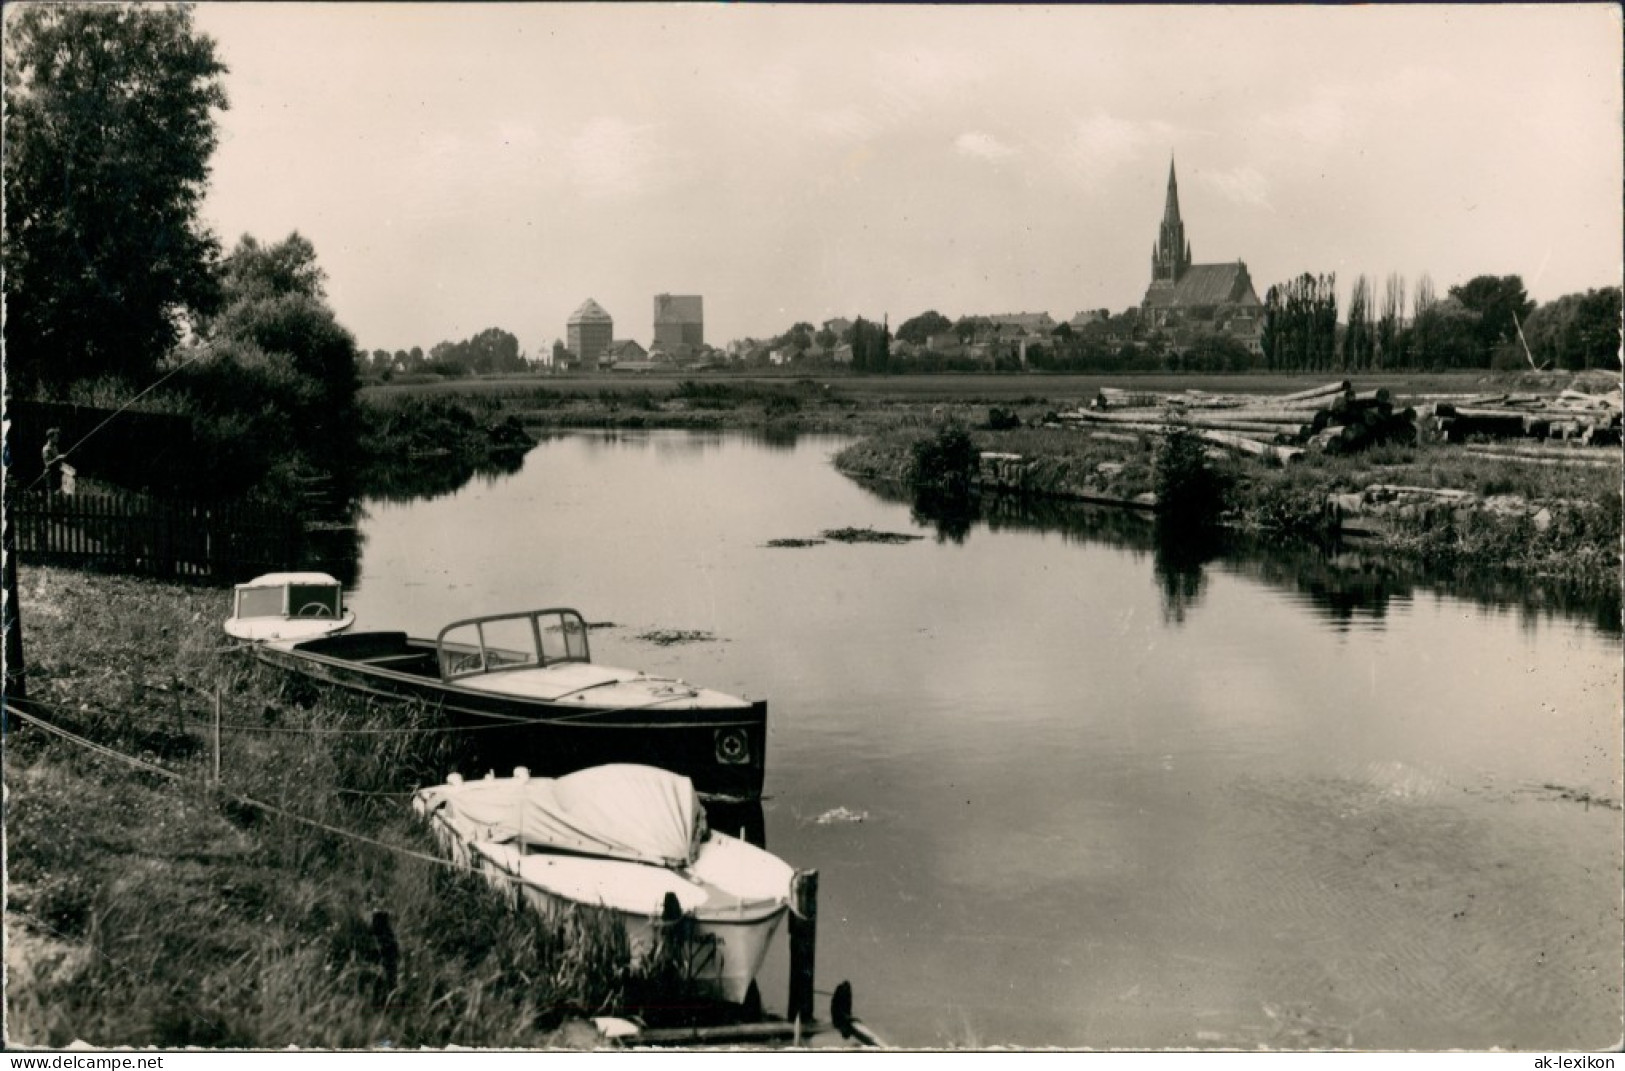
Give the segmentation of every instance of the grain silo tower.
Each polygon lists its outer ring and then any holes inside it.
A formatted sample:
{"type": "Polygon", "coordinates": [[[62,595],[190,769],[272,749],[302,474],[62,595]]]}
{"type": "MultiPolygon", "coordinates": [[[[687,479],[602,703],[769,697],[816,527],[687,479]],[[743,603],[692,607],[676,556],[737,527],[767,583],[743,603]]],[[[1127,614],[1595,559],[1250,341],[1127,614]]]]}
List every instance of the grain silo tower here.
{"type": "Polygon", "coordinates": [[[702,297],[697,295],[682,295],[660,294],[654,298],[654,345],[670,348],[683,344],[698,348],[704,345],[703,312],[702,297]]]}
{"type": "Polygon", "coordinates": [[[613,319],[595,300],[589,298],[570,317],[567,324],[567,347],[577,358],[579,368],[586,370],[596,370],[599,359],[608,349],[613,338],[613,319]]]}

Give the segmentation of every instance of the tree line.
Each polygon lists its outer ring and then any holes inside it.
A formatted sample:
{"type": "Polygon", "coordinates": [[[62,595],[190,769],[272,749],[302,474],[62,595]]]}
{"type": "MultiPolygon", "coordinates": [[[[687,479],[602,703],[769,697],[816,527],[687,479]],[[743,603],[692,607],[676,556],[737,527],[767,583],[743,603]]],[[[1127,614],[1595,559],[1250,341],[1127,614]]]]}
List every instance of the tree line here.
{"type": "Polygon", "coordinates": [[[1361,274],[1352,285],[1345,323],[1338,322],[1335,276],[1305,274],[1270,288],[1265,297],[1261,338],[1264,368],[1279,371],[1364,371],[1378,369],[1559,369],[1616,368],[1620,361],[1621,289],[1616,287],[1589,290],[1536,306],[1519,275],[1480,275],[1448,289],[1444,298],[1437,298],[1430,276],[1420,276],[1407,311],[1405,277],[1393,273],[1384,280],[1380,297],[1370,277],[1361,274]]]}
{"type": "Polygon", "coordinates": [[[426,354],[419,346],[393,351],[375,349],[359,357],[367,374],[386,379],[396,373],[426,373],[457,377],[461,376],[523,372],[529,370],[529,364],[516,336],[501,328],[489,327],[462,341],[443,341],[434,345],[426,354]]]}

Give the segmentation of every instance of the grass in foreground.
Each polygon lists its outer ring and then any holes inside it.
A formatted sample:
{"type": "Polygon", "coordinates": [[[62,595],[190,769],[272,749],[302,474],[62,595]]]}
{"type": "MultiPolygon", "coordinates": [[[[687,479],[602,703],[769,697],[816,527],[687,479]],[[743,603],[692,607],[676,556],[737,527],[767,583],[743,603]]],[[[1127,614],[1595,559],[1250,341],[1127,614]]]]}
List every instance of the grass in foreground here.
{"type": "Polygon", "coordinates": [[[7,1044],[58,1047],[80,1038],[97,1046],[309,1048],[478,1046],[539,1047],[559,1042],[558,1029],[569,1017],[645,1009],[682,1000],[670,953],[635,965],[619,924],[585,911],[552,922],[510,907],[480,880],[438,864],[431,837],[406,806],[413,786],[441,779],[445,741],[428,715],[320,696],[222,646],[223,592],[41,568],[24,568],[21,581],[29,692],[43,716],[97,742],[179,774],[179,782],[68,743],[33,727],[13,728],[6,741],[7,951],[7,1044]],[[204,786],[212,759],[205,735],[217,689],[223,706],[222,788],[204,786]],[[239,801],[240,795],[362,835],[373,843],[324,831],[239,801]]]}

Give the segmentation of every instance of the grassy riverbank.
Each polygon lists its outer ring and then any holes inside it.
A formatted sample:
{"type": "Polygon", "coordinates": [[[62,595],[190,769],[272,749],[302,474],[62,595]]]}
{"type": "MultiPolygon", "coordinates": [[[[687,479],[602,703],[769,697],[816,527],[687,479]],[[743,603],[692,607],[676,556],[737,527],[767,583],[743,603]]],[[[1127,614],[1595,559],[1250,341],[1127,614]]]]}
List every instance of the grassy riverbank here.
{"type": "MultiPolygon", "coordinates": [[[[1386,515],[1362,530],[1367,546],[1406,556],[1429,567],[1486,569],[1568,580],[1590,585],[1618,586],[1621,573],[1621,467],[1519,465],[1471,455],[1443,444],[1386,446],[1353,456],[1310,455],[1294,466],[1278,468],[1236,458],[1211,461],[1226,487],[1223,518],[1231,527],[1293,538],[1317,538],[1329,533],[1333,497],[1364,493],[1370,488],[1403,487],[1465,492],[1463,500],[1386,515]]],[[[1015,454],[1022,458],[1024,494],[1046,498],[1143,502],[1155,489],[1156,435],[1097,437],[1062,428],[975,429],[970,433],[979,452],[1015,454]]],[[[920,431],[894,431],[861,439],[836,455],[836,466],[854,477],[908,481],[913,444],[923,437],[920,431]]]]}
{"type": "Polygon", "coordinates": [[[441,865],[427,830],[408,810],[410,789],[442,779],[446,741],[428,712],[348,701],[265,669],[222,641],[228,598],[220,591],[25,566],[20,582],[29,696],[45,719],[109,750],[96,750],[14,721],[6,737],[6,1031],[9,1045],[61,1047],[79,1038],[98,1047],[532,1047],[570,1043],[572,1018],[683,1002],[670,958],[633,966],[620,926],[585,913],[554,926],[506,906],[480,881],[441,865]],[[217,694],[222,708],[221,784],[211,789],[209,730],[217,694]]]}
{"type": "MultiPolygon", "coordinates": [[[[836,459],[843,472],[867,478],[906,480],[913,445],[951,422],[970,429],[979,451],[1019,455],[1025,493],[1058,499],[1132,501],[1154,491],[1155,436],[1039,427],[1048,413],[1079,407],[1103,387],[1281,393],[1322,385],[1323,376],[1115,376],[1084,375],[859,377],[836,373],[821,377],[708,373],[694,378],[613,375],[487,380],[369,387],[363,397],[370,405],[405,397],[463,396],[531,428],[668,428],[749,430],[765,434],[842,433],[860,438],[836,459]],[[998,430],[986,426],[995,407],[1018,425],[998,430]]],[[[1457,446],[1431,443],[1380,448],[1348,456],[1311,455],[1285,470],[1250,461],[1217,461],[1227,479],[1226,520],[1237,528],[1295,537],[1325,534],[1330,499],[1394,486],[1468,492],[1471,502],[1445,502],[1448,508],[1396,506],[1365,530],[1374,545],[1429,566],[1502,570],[1614,586],[1620,582],[1621,451],[1597,448],[1586,455],[1615,461],[1613,466],[1521,464],[1469,455],[1457,446]]],[[[1572,384],[1601,391],[1618,380],[1606,374],[1362,373],[1361,389],[1387,389],[1399,406],[1428,395],[1495,390],[1556,392],[1572,384]]]]}

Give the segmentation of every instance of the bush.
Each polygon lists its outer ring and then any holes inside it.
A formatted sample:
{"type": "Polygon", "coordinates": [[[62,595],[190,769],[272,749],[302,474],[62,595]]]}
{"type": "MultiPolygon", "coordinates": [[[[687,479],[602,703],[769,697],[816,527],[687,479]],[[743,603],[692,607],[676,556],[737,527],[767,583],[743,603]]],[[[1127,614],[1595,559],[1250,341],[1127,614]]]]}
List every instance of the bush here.
{"type": "Polygon", "coordinates": [[[1156,454],[1153,476],[1154,488],[1163,516],[1182,521],[1209,523],[1216,521],[1224,508],[1231,481],[1210,463],[1203,441],[1188,429],[1174,427],[1165,434],[1156,454]]]}
{"type": "Polygon", "coordinates": [[[979,469],[979,452],[967,430],[957,424],[950,423],[938,431],[933,437],[916,441],[912,446],[909,481],[915,488],[926,488],[951,493],[968,492],[979,469]]]}

